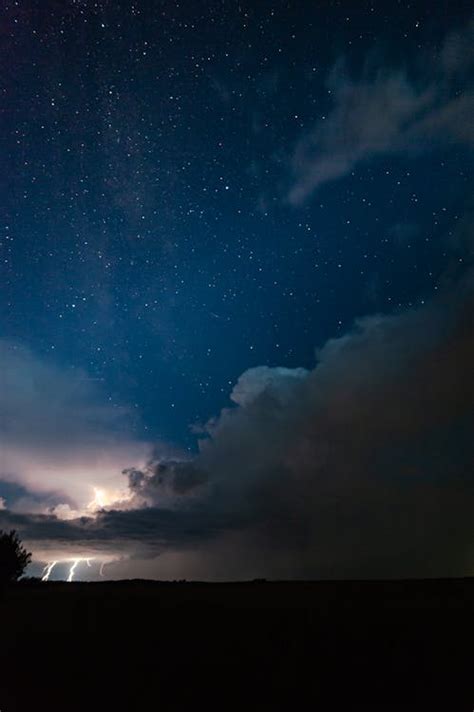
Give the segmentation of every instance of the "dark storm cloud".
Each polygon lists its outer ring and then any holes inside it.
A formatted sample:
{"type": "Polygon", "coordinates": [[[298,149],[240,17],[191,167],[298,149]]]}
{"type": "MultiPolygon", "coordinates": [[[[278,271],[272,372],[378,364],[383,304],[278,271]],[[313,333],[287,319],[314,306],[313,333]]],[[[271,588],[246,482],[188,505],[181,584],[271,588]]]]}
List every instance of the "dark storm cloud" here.
{"type": "Polygon", "coordinates": [[[367,61],[361,76],[356,79],[349,76],[342,60],[338,62],[328,77],[327,84],[333,100],[333,107],[329,113],[318,121],[310,132],[302,136],[295,147],[291,160],[292,177],[287,199],[293,205],[301,204],[323,185],[347,175],[359,164],[379,156],[404,152],[414,155],[432,149],[441,143],[460,143],[472,148],[474,144],[474,129],[472,118],[474,111],[474,88],[469,71],[474,61],[474,19],[466,28],[448,35],[435,59],[430,56],[421,57],[420,66],[414,67],[412,73],[383,66],[372,57],[367,61]]]}
{"type": "Polygon", "coordinates": [[[259,367],[243,373],[231,395],[237,406],[226,409],[208,425],[198,456],[189,462],[169,461],[150,463],[149,468],[125,471],[137,505],[146,501],[152,506],[126,511],[102,511],[99,516],[61,523],[53,517],[17,517],[4,510],[0,512],[0,526],[16,526],[28,540],[53,542],[107,551],[118,550],[141,558],[180,551],[207,561],[208,576],[218,576],[231,559],[234,575],[250,572],[271,576],[348,576],[459,575],[471,573],[474,538],[473,420],[474,294],[468,280],[446,295],[425,306],[394,315],[378,315],[359,320],[347,335],[329,341],[319,352],[314,370],[259,367]]]}
{"type": "Polygon", "coordinates": [[[53,515],[16,513],[0,507],[0,530],[17,530],[28,545],[42,552],[49,550],[54,551],[52,558],[71,556],[72,551],[76,556],[84,552],[97,556],[110,554],[131,556],[154,557],[166,551],[192,547],[221,533],[245,525],[242,516],[234,512],[213,512],[211,516],[207,507],[196,507],[170,510],[156,507],[121,511],[103,511],[92,517],[85,516],[72,520],[59,519],[53,515]]]}
{"type": "Polygon", "coordinates": [[[132,493],[137,497],[141,498],[148,503],[152,503],[157,500],[162,500],[167,493],[171,494],[182,495],[186,494],[205,483],[209,477],[206,472],[196,467],[194,463],[183,461],[160,461],[155,463],[151,462],[144,470],[132,468],[125,470],[124,474],[128,475],[129,487],[132,493]]]}
{"type": "Polygon", "coordinates": [[[317,367],[305,378],[295,380],[292,390],[278,391],[278,380],[237,410],[225,412],[211,429],[212,439],[203,449],[201,460],[213,474],[220,494],[254,517],[253,545],[248,538],[248,553],[266,549],[266,565],[276,553],[293,552],[295,562],[287,573],[330,571],[338,573],[390,574],[467,572],[471,564],[474,529],[472,518],[474,499],[472,467],[474,452],[472,440],[474,386],[470,375],[474,354],[473,293],[464,287],[455,296],[397,316],[375,316],[359,321],[351,334],[328,342],[319,354],[317,367]]]}

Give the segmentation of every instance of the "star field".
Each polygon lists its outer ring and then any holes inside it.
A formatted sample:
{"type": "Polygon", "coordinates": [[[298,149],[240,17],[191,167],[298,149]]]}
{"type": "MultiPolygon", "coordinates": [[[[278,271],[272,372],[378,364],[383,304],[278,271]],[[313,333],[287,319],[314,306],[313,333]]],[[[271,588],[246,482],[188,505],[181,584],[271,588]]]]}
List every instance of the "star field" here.
{"type": "MultiPolygon", "coordinates": [[[[370,149],[339,175],[302,190],[303,199],[292,200],[294,157],[318,124],[335,122],[336,67],[344,63],[355,87],[371,62],[382,72],[406,73],[414,117],[432,81],[424,66],[439,55],[447,34],[468,24],[468,4],[413,2],[358,3],[106,2],[37,0],[2,5],[1,131],[1,319],[4,335],[72,372],[83,369],[112,406],[129,405],[136,411],[136,436],[166,439],[193,450],[196,440],[188,426],[205,420],[228,403],[228,393],[240,374],[252,366],[312,367],[316,348],[349,330],[355,318],[371,313],[391,313],[429,300],[437,291],[448,260],[461,272],[466,256],[463,245],[447,245],[447,236],[456,234],[469,193],[472,158],[462,141],[443,142],[435,135],[427,151],[406,145],[399,150],[370,149]]],[[[452,74],[438,103],[462,95],[464,77],[452,74]]],[[[336,134],[341,145],[352,140],[345,130],[336,134]]]]}

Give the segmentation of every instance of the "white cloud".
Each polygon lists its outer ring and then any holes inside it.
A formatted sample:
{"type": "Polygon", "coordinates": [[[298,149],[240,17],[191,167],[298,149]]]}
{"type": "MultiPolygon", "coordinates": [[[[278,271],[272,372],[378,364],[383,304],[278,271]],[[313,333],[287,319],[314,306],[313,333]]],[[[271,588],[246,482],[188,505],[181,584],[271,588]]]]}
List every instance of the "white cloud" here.
{"type": "Polygon", "coordinates": [[[280,399],[284,399],[291,391],[296,380],[301,380],[306,378],[308,374],[307,370],[303,368],[292,368],[260,366],[245,371],[239,378],[231,393],[231,400],[237,404],[243,406],[248,405],[264,392],[280,399]]]}

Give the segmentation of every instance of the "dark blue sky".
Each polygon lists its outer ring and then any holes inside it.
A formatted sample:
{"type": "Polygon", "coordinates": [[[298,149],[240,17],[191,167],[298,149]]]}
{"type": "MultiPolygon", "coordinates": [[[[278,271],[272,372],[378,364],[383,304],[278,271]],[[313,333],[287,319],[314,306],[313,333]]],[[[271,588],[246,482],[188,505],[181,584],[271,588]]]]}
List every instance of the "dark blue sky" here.
{"type": "Polygon", "coordinates": [[[188,424],[206,419],[227,403],[230,386],[245,369],[260,364],[311,367],[315,348],[347,329],[356,316],[413,305],[433,294],[446,260],[445,234],[454,227],[466,198],[471,158],[461,145],[440,145],[422,155],[409,151],[362,160],[338,180],[328,180],[296,206],[286,200],[292,179],[289,165],[296,145],[334,106],[327,75],[343,56],[349,76],[358,79],[370,54],[372,63],[412,73],[415,87],[420,80],[416,63],[436,55],[448,31],[468,21],[468,3],[312,3],[30,2],[9,2],[2,8],[2,130],[1,319],[3,335],[70,369],[81,367],[100,380],[110,402],[134,404],[140,419],[136,427],[154,437],[192,445],[188,424]]]}

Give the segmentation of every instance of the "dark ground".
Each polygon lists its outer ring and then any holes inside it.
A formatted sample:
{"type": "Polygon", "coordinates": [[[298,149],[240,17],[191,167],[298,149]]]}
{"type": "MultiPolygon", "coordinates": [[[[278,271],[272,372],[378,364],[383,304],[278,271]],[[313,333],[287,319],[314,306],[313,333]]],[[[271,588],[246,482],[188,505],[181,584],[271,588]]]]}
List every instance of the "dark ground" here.
{"type": "Polygon", "coordinates": [[[474,579],[422,581],[281,583],[259,582],[226,584],[131,582],[19,584],[4,593],[0,603],[0,712],[44,710],[182,710],[277,709],[300,710],[361,709],[474,710],[474,579]]]}

